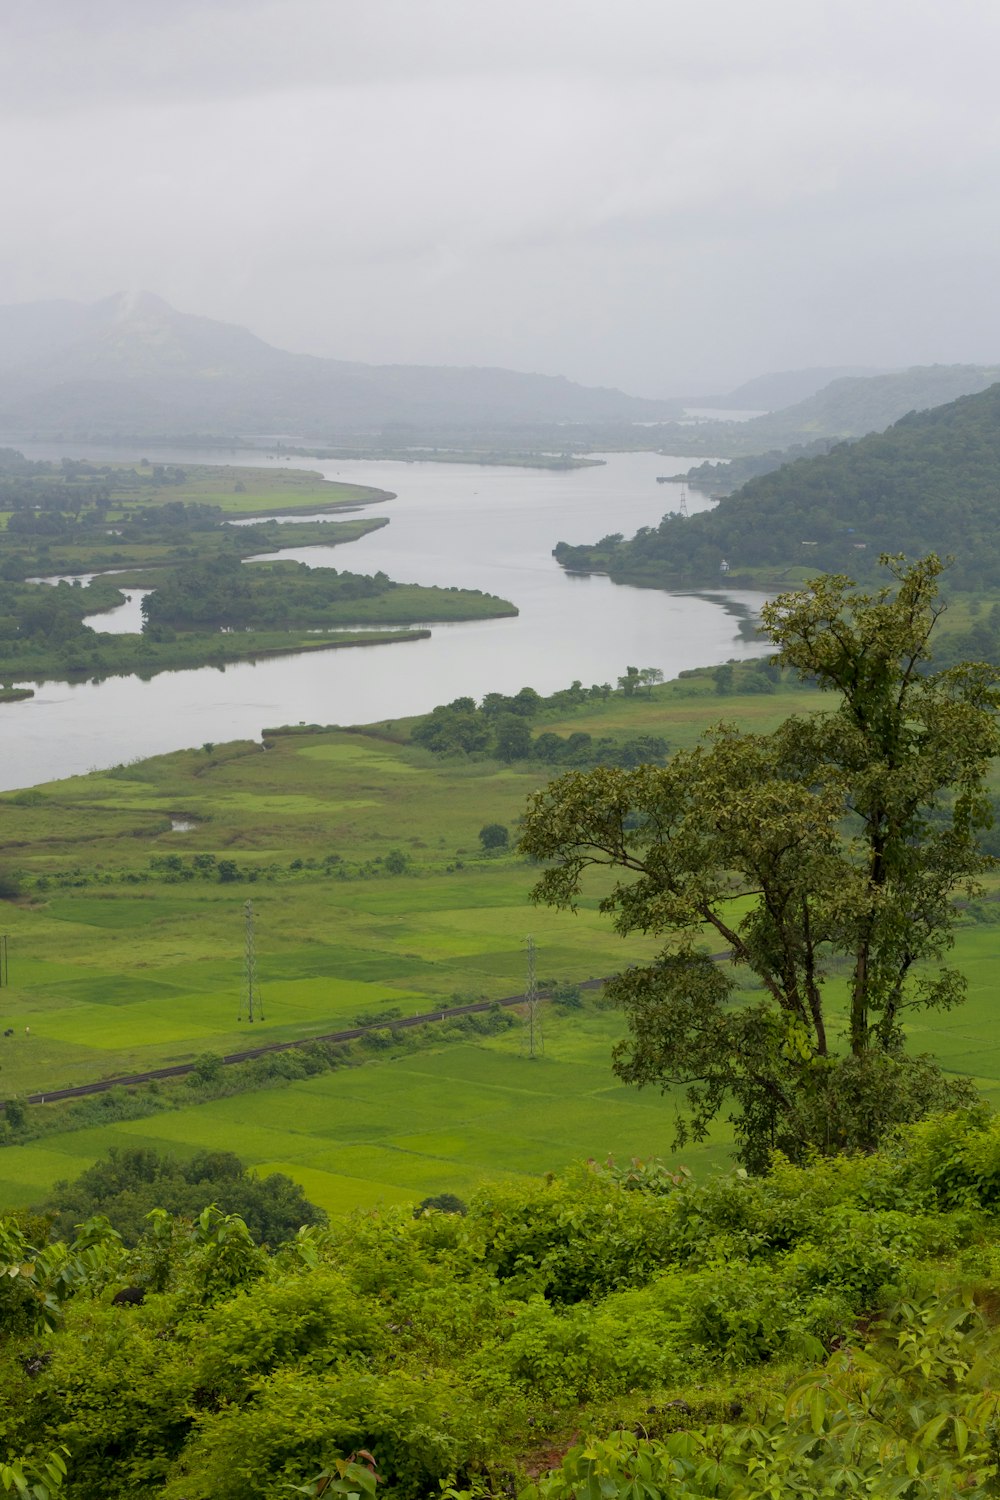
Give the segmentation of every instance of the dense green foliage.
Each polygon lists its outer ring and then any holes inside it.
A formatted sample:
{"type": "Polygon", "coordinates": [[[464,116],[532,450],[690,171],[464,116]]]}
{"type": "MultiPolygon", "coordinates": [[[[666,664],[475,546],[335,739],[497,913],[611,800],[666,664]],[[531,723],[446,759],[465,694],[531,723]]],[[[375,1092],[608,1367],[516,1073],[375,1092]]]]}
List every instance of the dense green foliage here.
{"type": "Polygon", "coordinates": [[[580,1169],[533,1184],[485,1187],[459,1212],[397,1210],[304,1230],[276,1256],[261,1253],[239,1219],[209,1208],[188,1223],[154,1211],[139,1245],[130,1250],[97,1218],[68,1243],[31,1243],[39,1227],[8,1219],[0,1224],[0,1376],[7,1397],[0,1413],[0,1445],[30,1460],[65,1448],[67,1500],[251,1500],[274,1496],[370,1453],[388,1499],[430,1496],[446,1484],[475,1495],[719,1496],[896,1494],[903,1500],[953,1493],[990,1495],[996,1472],[993,1318],[999,1269],[1000,1128],[982,1112],[911,1127],[888,1153],[793,1167],[779,1159],[767,1179],[725,1176],[700,1185],[655,1163],[580,1169]],[[557,1463],[581,1430],[585,1442],[532,1491],[525,1477],[557,1463]],[[829,1488],[809,1490],[809,1472],[829,1488]]]}
{"type": "MultiPolygon", "coordinates": [[[[646,763],[661,764],[667,753],[667,742],[658,736],[642,735],[623,740],[607,736],[596,738],[586,731],[574,731],[565,737],[548,730],[533,738],[530,723],[542,710],[560,706],[560,699],[569,709],[591,699],[606,700],[612,693],[611,684],[595,685],[588,691],[577,681],[570,688],[544,699],[530,687],[513,696],[489,692],[479,705],[469,696],[435,708],[415,725],[410,735],[413,742],[441,755],[464,756],[475,755],[492,756],[504,762],[531,760],[548,765],[590,766],[604,764],[629,767],[646,763]]],[[[619,685],[627,696],[634,694],[639,677],[635,668],[627,669],[636,676],[619,678],[619,685]]],[[[655,673],[646,686],[663,677],[655,673]]]]}
{"type": "Polygon", "coordinates": [[[607,539],[589,547],[557,546],[556,556],[565,566],[577,569],[601,568],[624,580],[664,585],[718,580],[724,561],[730,578],[745,569],[773,570],[805,565],[835,571],[871,571],[879,553],[905,550],[912,555],[933,551],[956,558],[951,579],[957,587],[979,587],[1000,581],[1000,542],[995,524],[995,502],[1000,480],[1000,385],[941,407],[906,416],[887,431],[848,445],[841,443],[824,456],[803,458],[748,483],[712,511],[688,518],[666,515],[658,527],[643,528],[629,541],[607,539]]]}
{"type": "Polygon", "coordinates": [[[621,934],[655,933],[667,941],[656,963],[624,970],[608,987],[629,1019],[631,1038],[617,1052],[616,1069],[630,1083],[686,1086],[691,1128],[697,1140],[720,1111],[730,1108],[743,1162],[761,1171],[776,1145],[796,1158],[810,1149],[871,1149],[890,1125],[941,1107],[952,1085],[926,1061],[909,1063],[904,1050],[904,1021],[919,1008],[950,1009],[965,997],[965,977],[942,962],[952,940],[954,892],[971,891],[988,866],[977,837],[993,814],[983,781],[999,746],[995,671],[971,664],[924,676],[938,605],[939,562],[934,556],[911,566],[886,558],[895,583],[869,596],[844,577],[823,577],[764,606],[764,629],[776,647],[776,661],[832,692],[835,707],[786,721],[768,735],[745,734],[723,724],[699,748],[674,755],[667,767],[570,773],[531,799],[520,848],[549,866],[536,887],[536,899],[562,907],[576,905],[585,873],[599,865],[624,874],[601,904],[621,934]],[[850,970],[845,1057],[839,1057],[824,991],[833,964],[840,960],[850,970]],[[705,937],[726,947],[762,988],[759,1003],[734,1005],[735,981],[702,945],[705,937]]]}
{"type": "Polygon", "coordinates": [[[88,585],[61,581],[54,586],[8,582],[0,583],[0,658],[5,664],[17,663],[19,658],[28,659],[34,650],[56,657],[69,668],[97,643],[97,633],[82,623],[86,616],[124,603],[124,595],[111,579],[95,579],[88,585]]]}
{"type": "Polygon", "coordinates": [[[136,1245],[146,1227],[147,1216],[155,1207],[193,1219],[211,1203],[228,1213],[240,1215],[258,1243],[275,1247],[292,1238],[301,1226],[325,1223],[326,1215],[306,1200],[302,1189],[283,1173],[260,1178],[246,1171],[239,1159],[229,1152],[201,1151],[185,1162],[146,1148],[112,1149],[108,1156],[90,1167],[72,1183],[58,1182],[40,1211],[53,1215],[56,1231],[62,1237],[71,1237],[74,1227],[98,1214],[104,1216],[127,1245],[136,1245]]]}
{"type": "Polygon", "coordinates": [[[247,567],[234,557],[220,557],[207,561],[192,561],[182,569],[173,569],[142,602],[146,629],[155,639],[163,626],[187,629],[221,625],[232,629],[297,627],[374,621],[400,625],[424,620],[517,614],[514,606],[477,590],[401,587],[381,572],[370,576],[289,561],[259,562],[247,567]]]}
{"type": "Polygon", "coordinates": [[[828,453],[836,440],[831,438],[819,438],[809,443],[796,443],[787,448],[775,449],[735,458],[722,462],[708,460],[689,469],[683,478],[700,492],[716,497],[725,497],[750,480],[772,472],[799,459],[828,453]]]}

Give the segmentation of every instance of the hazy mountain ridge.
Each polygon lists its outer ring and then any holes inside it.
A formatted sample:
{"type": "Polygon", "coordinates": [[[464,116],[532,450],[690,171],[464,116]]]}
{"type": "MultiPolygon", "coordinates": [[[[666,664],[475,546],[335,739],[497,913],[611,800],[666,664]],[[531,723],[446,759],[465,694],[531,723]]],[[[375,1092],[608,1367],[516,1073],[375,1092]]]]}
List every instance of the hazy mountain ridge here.
{"type": "Polygon", "coordinates": [[[793,435],[793,440],[821,436],[851,438],[881,431],[912,411],[921,411],[944,405],[966,395],[980,393],[1000,379],[1000,366],[962,365],[930,365],[875,376],[838,378],[810,397],[787,408],[746,422],[746,430],[756,439],[793,435]]]}
{"type": "Polygon", "coordinates": [[[845,378],[869,378],[893,372],[886,368],[853,365],[849,366],[815,367],[768,373],[750,379],[723,397],[718,398],[720,406],[731,409],[764,410],[771,412],[784,409],[809,399],[835,381],[845,378]]]}
{"type": "MultiPolygon", "coordinates": [[[[928,365],[876,375],[838,378],[802,401],[748,420],[704,420],[691,425],[662,423],[650,432],[649,440],[659,452],[697,454],[716,459],[741,458],[810,443],[816,439],[851,440],[882,430],[912,411],[924,411],[953,401],[964,395],[981,393],[1000,378],[1000,365],[928,365]]],[[[715,399],[729,402],[733,396],[715,399]]]]}
{"type": "Polygon", "coordinates": [[[261,433],[282,430],[312,436],[397,422],[652,420],[675,413],[675,404],[632,397],[613,389],[584,387],[560,376],[526,374],[499,368],[372,365],[277,350],[243,328],[179,312],[152,294],[115,296],[88,308],[76,303],[45,303],[0,310],[0,423],[10,434],[78,430],[96,434],[121,430],[261,433]]]}

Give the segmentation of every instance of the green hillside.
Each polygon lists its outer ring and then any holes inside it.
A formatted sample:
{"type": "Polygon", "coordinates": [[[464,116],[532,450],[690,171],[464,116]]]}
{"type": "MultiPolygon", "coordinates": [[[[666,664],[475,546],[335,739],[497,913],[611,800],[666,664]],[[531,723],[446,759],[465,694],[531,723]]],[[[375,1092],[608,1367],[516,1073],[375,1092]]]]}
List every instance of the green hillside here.
{"type": "Polygon", "coordinates": [[[870,573],[881,551],[918,555],[932,551],[955,558],[952,586],[981,589],[1000,582],[1000,533],[995,522],[1000,492],[1000,384],[986,391],[904,418],[887,430],[813,458],[804,458],[750,481],[711,511],[689,519],[667,514],[657,528],[645,528],[629,541],[612,536],[590,546],[557,546],[556,557],[566,568],[603,570],[622,581],[665,587],[785,577],[790,569],[845,571],[859,577],[870,573]]]}
{"type": "Polygon", "coordinates": [[[997,1341],[1000,1131],[976,1112],[911,1128],[887,1152],[793,1167],[780,1161],[764,1180],[729,1174],[698,1184],[654,1161],[582,1167],[529,1182],[484,1184],[462,1204],[384,1210],[303,1229],[288,1244],[257,1245],[241,1219],[209,1206],[191,1222],[158,1213],[135,1249],[125,1248],[104,1220],[90,1219],[72,1243],[44,1243],[44,1221],[0,1219],[0,1376],[5,1394],[0,1465],[18,1466],[7,1489],[29,1500],[273,1500],[293,1494],[420,1500],[776,1500],[780,1497],[981,1500],[997,1495],[997,1341]]]}

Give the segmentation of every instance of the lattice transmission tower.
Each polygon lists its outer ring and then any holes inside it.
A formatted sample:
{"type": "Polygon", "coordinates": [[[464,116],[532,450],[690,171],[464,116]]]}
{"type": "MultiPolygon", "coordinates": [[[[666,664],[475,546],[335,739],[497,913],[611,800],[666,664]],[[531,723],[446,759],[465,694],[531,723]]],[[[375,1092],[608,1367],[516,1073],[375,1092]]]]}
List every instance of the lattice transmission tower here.
{"type": "MultiPolygon", "coordinates": [[[[263,1003],[256,972],[254,912],[252,900],[247,900],[244,907],[245,941],[245,985],[244,990],[247,1018],[251,1023],[255,1020],[264,1021],[263,1003]]],[[[239,1020],[243,1020],[243,1007],[241,1006],[239,1020]]]]}
{"type": "Polygon", "coordinates": [[[528,936],[526,940],[527,948],[527,966],[525,1000],[525,1016],[521,1042],[521,1054],[531,1059],[544,1054],[544,1041],[542,1029],[536,969],[536,952],[533,936],[528,936]]]}

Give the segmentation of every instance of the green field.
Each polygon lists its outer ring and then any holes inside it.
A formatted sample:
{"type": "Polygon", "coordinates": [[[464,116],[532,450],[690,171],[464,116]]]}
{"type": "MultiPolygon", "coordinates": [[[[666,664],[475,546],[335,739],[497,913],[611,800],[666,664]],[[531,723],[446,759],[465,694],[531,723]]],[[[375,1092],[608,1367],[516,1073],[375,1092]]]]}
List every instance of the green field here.
{"type": "MultiPolygon", "coordinates": [[[[9,986],[0,991],[0,1025],[15,1032],[0,1041],[0,1091],[7,1098],[277,1041],[314,1037],[388,1012],[413,1014],[472,999],[502,997],[524,989],[526,934],[536,939],[539,975],[571,982],[606,975],[655,951],[653,941],[622,943],[597,911],[598,883],[575,915],[530,907],[527,896],[537,872],[515,855],[486,856],[477,831],[491,821],[514,827],[528,795],[547,780],[545,768],[440,758],[406,743],[407,725],[390,723],[359,732],[309,730],[271,736],[267,751],[249,741],[185,752],[0,797],[0,871],[22,879],[25,895],[0,909],[8,938],[9,986]],[[267,1020],[238,1022],[243,982],[244,902],[255,907],[257,962],[267,1020]],[[402,854],[406,872],[387,874],[386,857],[402,854]]],[[[608,1056],[624,1022],[590,1002],[583,1012],[546,1013],[544,1057],[523,1058],[520,1028],[493,1039],[398,1049],[362,1066],[134,1121],[62,1133],[0,1151],[0,1203],[34,1202],[57,1178],[74,1176],[112,1144],[150,1144],[188,1152],[209,1145],[234,1151],[250,1164],[289,1172],[330,1209],[466,1189],[482,1175],[556,1170],[573,1157],[669,1153],[673,1111],[669,1100],[618,1086],[608,1056]]],[[[621,697],[551,712],[535,728],[662,734],[673,748],[691,743],[721,712],[761,729],[819,700],[805,689],[719,700],[700,678],[630,700],[621,697]]],[[[976,1079],[988,1097],[1000,1095],[1000,1049],[992,1019],[997,927],[970,923],[960,930],[955,956],[970,978],[970,1003],[952,1014],[925,1014],[913,1031],[914,1043],[976,1079]]],[[[722,1135],[684,1158],[694,1167],[724,1161],[722,1135]]]]}
{"type": "MultiPolygon", "coordinates": [[[[611,1073],[607,1056],[622,1027],[620,1017],[589,1009],[559,1018],[548,1011],[543,1020],[543,1054],[532,1059],[526,1052],[521,1027],[477,1045],[454,1042],[306,1080],[128,1122],[48,1136],[41,1142],[0,1151],[0,1201],[11,1206],[39,1200],[57,1178],[73,1178],[112,1144],[194,1154],[199,1149],[231,1150],[262,1171],[283,1170],[302,1184],[311,1199],[332,1211],[415,1199],[445,1191],[467,1194],[483,1177],[555,1171],[574,1158],[669,1154],[673,1114],[668,1100],[620,1086],[611,1073]]],[[[725,1164],[725,1148],[720,1144],[684,1154],[694,1166],[725,1164]]]]}

